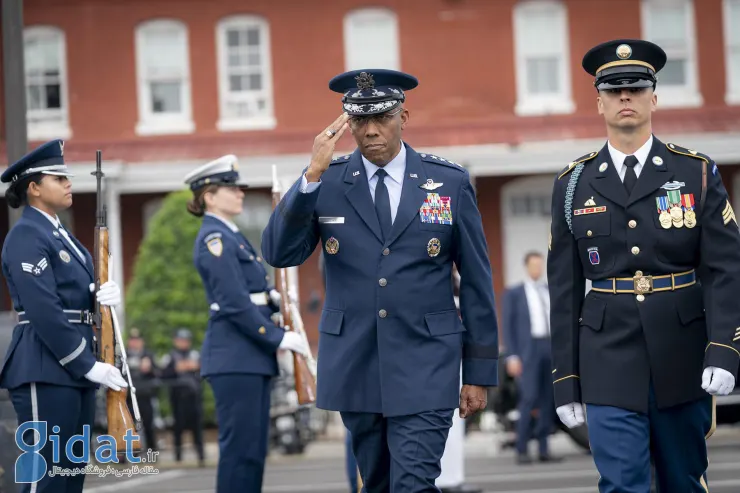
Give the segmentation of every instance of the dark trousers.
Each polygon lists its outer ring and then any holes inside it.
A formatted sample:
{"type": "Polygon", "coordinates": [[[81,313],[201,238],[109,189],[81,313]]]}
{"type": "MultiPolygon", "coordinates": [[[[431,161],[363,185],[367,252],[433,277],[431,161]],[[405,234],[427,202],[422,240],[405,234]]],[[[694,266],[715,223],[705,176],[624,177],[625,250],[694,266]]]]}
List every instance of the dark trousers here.
{"type": "Polygon", "coordinates": [[[262,489],[264,469],[267,454],[270,422],[270,377],[261,375],[239,374],[211,375],[208,379],[214,393],[219,431],[219,461],[217,475],[217,493],[260,493],[262,489]]]}
{"type": "Polygon", "coordinates": [[[351,433],[347,430],[345,437],[345,465],[347,477],[350,487],[350,493],[358,493],[358,478],[357,463],[352,448],[352,438],[351,433]]]}
{"type": "MultiPolygon", "coordinates": [[[[91,438],[95,409],[95,389],[61,386],[38,383],[24,385],[9,392],[17,415],[19,425],[29,421],[46,422],[46,441],[39,454],[28,453],[21,456],[16,463],[15,472],[16,482],[24,483],[19,491],[26,493],[33,491],[37,493],[78,493],[83,491],[85,475],[80,474],[68,476],[58,475],[51,477],[44,471],[51,471],[55,467],[70,469],[84,468],[88,463],[74,463],[69,460],[65,452],[67,443],[75,435],[82,435],[84,425],[88,425],[91,438]],[[59,453],[58,462],[54,462],[51,435],[59,436],[59,453]],[[54,427],[60,427],[57,432],[54,427]]],[[[83,457],[83,447],[87,446],[91,461],[93,452],[90,447],[90,443],[85,444],[80,440],[74,443],[72,450],[75,457],[83,457]]],[[[27,431],[23,438],[25,443],[32,445],[37,443],[38,438],[33,431],[27,431]]],[[[14,444],[3,444],[2,446],[17,446],[14,444]]],[[[10,470],[6,474],[14,474],[10,470]]]]}
{"type": "Polygon", "coordinates": [[[706,439],[713,429],[713,398],[708,395],[700,400],[666,409],[659,410],[656,405],[653,390],[651,385],[648,415],[610,406],[588,405],[586,413],[593,458],[600,475],[599,486],[600,493],[649,493],[651,485],[651,459],[655,467],[657,488],[660,493],[704,493],[708,491],[706,473],[708,466],[706,439]]]}
{"type": "Polygon", "coordinates": [[[181,461],[182,457],[182,438],[183,432],[189,430],[192,434],[193,442],[200,461],[204,460],[203,430],[202,417],[202,396],[198,393],[188,390],[177,389],[173,391],[173,413],[174,417],[173,430],[173,435],[175,455],[176,461],[181,461]]]}
{"type": "MultiPolygon", "coordinates": [[[[143,394],[141,395],[137,395],[137,401],[143,427],[144,439],[146,448],[156,451],[158,449],[156,432],[153,421],[154,421],[154,413],[152,401],[152,397],[147,394],[143,394]]],[[[131,399],[131,395],[129,392],[127,401],[131,415],[135,420],[135,416],[131,399]]],[[[142,452],[145,456],[144,449],[143,448],[142,452]]]]}
{"type": "Polygon", "coordinates": [[[531,341],[529,357],[522,362],[522,373],[518,387],[519,393],[518,410],[520,415],[517,425],[517,441],[516,446],[518,454],[526,454],[528,443],[532,436],[532,410],[538,409],[539,413],[534,434],[538,442],[540,456],[548,455],[548,439],[554,420],[554,401],[551,369],[551,351],[550,338],[538,338],[531,341]]]}
{"type": "Polygon", "coordinates": [[[384,417],[380,414],[340,412],[344,424],[351,432],[353,449],[363,482],[363,493],[437,493],[441,491],[435,485],[435,481],[441,473],[441,461],[452,420],[453,410],[426,411],[425,412],[408,416],[384,417]]]}

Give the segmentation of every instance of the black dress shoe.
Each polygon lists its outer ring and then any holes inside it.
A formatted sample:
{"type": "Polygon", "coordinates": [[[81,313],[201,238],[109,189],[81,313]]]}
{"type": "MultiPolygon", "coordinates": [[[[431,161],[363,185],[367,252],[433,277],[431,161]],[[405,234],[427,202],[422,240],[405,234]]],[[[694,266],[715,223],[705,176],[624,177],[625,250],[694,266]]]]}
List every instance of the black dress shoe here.
{"type": "Polygon", "coordinates": [[[441,493],[483,493],[483,489],[471,487],[464,484],[458,486],[446,488],[441,488],[441,493]]]}
{"type": "Polygon", "coordinates": [[[516,460],[517,464],[522,465],[528,465],[533,463],[532,458],[525,454],[518,454],[516,460]]]}
{"type": "Polygon", "coordinates": [[[564,458],[555,456],[552,456],[548,454],[546,455],[540,455],[539,457],[539,461],[545,463],[556,463],[561,462],[565,459],[564,458]]]}

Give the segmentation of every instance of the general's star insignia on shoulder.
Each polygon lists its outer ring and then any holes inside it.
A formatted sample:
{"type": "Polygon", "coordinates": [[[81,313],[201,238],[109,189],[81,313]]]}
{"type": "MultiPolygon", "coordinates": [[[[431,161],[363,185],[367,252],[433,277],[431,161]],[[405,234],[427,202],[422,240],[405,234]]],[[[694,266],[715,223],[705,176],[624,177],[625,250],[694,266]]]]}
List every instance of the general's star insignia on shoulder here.
{"type": "Polygon", "coordinates": [[[349,161],[351,155],[343,155],[345,156],[340,156],[334,157],[330,163],[330,165],[343,164],[349,161]]]}
{"type": "Polygon", "coordinates": [[[709,163],[712,159],[708,156],[695,150],[682,147],[672,143],[667,143],[666,146],[671,152],[678,154],[696,158],[697,159],[702,160],[709,163]]]}
{"type": "Polygon", "coordinates": [[[21,263],[22,270],[33,275],[38,277],[45,270],[48,265],[48,262],[46,258],[42,258],[39,262],[35,264],[31,263],[21,263]]]}
{"type": "Polygon", "coordinates": [[[587,162],[597,156],[599,152],[591,152],[591,153],[584,155],[568,164],[559,174],[558,179],[562,178],[564,176],[573,170],[578,164],[587,162]]]}
{"type": "Polygon", "coordinates": [[[447,166],[455,169],[462,170],[466,169],[463,166],[457,163],[435,155],[426,154],[426,153],[419,154],[419,155],[423,161],[447,166]]]}

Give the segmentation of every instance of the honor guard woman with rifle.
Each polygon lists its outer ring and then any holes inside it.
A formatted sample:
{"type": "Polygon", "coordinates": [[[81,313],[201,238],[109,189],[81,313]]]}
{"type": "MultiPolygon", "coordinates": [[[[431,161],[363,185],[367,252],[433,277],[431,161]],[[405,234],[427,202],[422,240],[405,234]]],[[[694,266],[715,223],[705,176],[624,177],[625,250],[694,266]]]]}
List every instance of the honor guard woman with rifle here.
{"type": "Polygon", "coordinates": [[[210,320],[201,353],[201,375],[209,381],[214,393],[219,431],[219,461],[217,477],[217,493],[245,492],[258,493],[262,490],[263,473],[268,446],[271,377],[278,375],[277,349],[288,349],[305,355],[309,350],[297,332],[288,332],[272,323],[271,315],[279,310],[280,295],[267,287],[269,279],[262,260],[250,243],[239,231],[232,220],[243,211],[244,186],[238,183],[237,158],[230,154],[204,165],[191,172],[185,179],[194,195],[188,206],[188,211],[197,217],[203,217],[203,223],[194,245],[194,263],[203,281],[210,310],[210,320]]]}
{"type": "MultiPolygon", "coordinates": [[[[3,183],[10,183],[6,196],[10,208],[26,206],[20,219],[9,232],[2,248],[2,269],[18,318],[10,346],[0,371],[0,387],[9,390],[19,424],[33,421],[42,423],[35,427],[41,434],[43,462],[35,453],[23,453],[16,464],[15,477],[16,483],[25,483],[22,491],[27,493],[58,492],[74,493],[83,491],[84,474],[51,476],[45,473],[56,466],[62,468],[84,468],[86,464],[72,463],[64,452],[68,440],[74,435],[82,434],[85,426],[92,427],[94,419],[96,383],[117,391],[128,386],[117,367],[96,360],[92,316],[96,299],[101,305],[112,306],[120,304],[120,289],[113,280],[103,284],[95,295],[93,258],[83,245],[63,228],[56,214],[72,206],[71,175],[63,162],[64,141],[54,140],[44,144],[7,168],[0,178],[3,183]],[[53,461],[52,442],[48,437],[57,434],[61,452],[58,463],[53,461]]],[[[34,445],[40,441],[31,428],[24,435],[25,449],[35,451],[34,445]]],[[[83,442],[78,440],[73,448],[75,456],[82,457],[83,442]]]]}

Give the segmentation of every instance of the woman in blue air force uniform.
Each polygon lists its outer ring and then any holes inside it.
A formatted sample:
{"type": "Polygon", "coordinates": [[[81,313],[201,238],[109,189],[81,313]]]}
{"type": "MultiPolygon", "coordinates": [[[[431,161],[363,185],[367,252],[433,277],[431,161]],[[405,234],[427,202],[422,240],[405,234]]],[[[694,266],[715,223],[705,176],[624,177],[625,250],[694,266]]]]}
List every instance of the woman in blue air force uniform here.
{"type": "MultiPolygon", "coordinates": [[[[92,257],[82,244],[61,226],[57,213],[72,206],[70,174],[63,159],[64,141],[54,140],[42,145],[6,169],[0,180],[10,184],[5,195],[10,208],[25,207],[20,220],[10,229],[2,248],[2,269],[18,318],[9,349],[0,368],[0,388],[8,388],[19,424],[34,421],[46,423],[45,435],[41,424],[41,454],[23,454],[16,464],[14,481],[25,484],[22,491],[28,493],[56,492],[75,493],[83,490],[84,475],[50,477],[46,472],[56,466],[62,468],[81,468],[87,464],[73,464],[64,453],[67,442],[73,435],[82,434],[85,426],[93,427],[96,383],[117,390],[127,386],[118,368],[95,360],[91,315],[94,305],[94,269],[92,257]],[[60,462],[53,463],[51,435],[59,436],[60,462]]],[[[111,281],[101,286],[95,296],[102,305],[113,306],[120,303],[120,291],[115,282],[111,281]]],[[[36,451],[34,433],[29,430],[23,437],[28,450],[36,451]]],[[[77,457],[82,456],[82,441],[77,441],[73,449],[77,457]]]]}
{"type": "Polygon", "coordinates": [[[262,486],[264,464],[268,449],[270,394],[270,378],[278,374],[277,349],[289,349],[305,355],[308,350],[298,333],[288,332],[272,323],[271,315],[279,309],[280,293],[269,289],[269,279],[262,260],[250,243],[239,231],[232,220],[242,212],[244,193],[240,184],[236,156],[228,155],[204,165],[188,174],[185,181],[193,192],[193,198],[188,204],[188,211],[197,217],[203,217],[203,222],[194,246],[194,262],[203,282],[210,310],[210,317],[202,351],[201,375],[209,381],[214,393],[219,431],[219,461],[217,477],[217,492],[260,493],[262,486]]]}

